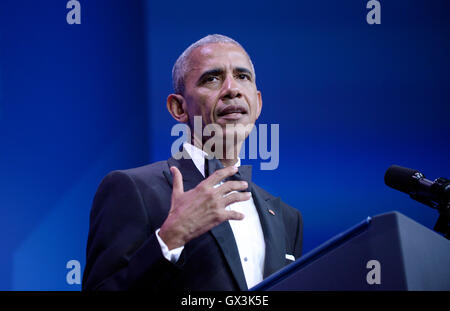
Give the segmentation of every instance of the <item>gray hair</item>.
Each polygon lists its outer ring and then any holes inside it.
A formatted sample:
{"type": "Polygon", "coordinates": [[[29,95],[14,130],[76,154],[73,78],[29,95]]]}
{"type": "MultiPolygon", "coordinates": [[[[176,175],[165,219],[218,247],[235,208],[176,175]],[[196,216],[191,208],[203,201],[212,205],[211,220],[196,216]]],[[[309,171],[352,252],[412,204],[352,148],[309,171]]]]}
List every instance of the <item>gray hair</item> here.
{"type": "MultiPolygon", "coordinates": [[[[234,44],[238,46],[244,50],[247,55],[253,71],[255,72],[254,67],[249,55],[242,46],[238,42],[231,38],[223,35],[216,34],[206,36],[190,45],[178,58],[173,67],[172,72],[172,81],[174,90],[176,94],[183,94],[185,89],[185,76],[188,69],[188,60],[191,53],[197,48],[203,46],[207,44],[216,43],[229,43],[234,44]]],[[[255,77],[256,79],[256,74],[254,73],[255,77]]]]}

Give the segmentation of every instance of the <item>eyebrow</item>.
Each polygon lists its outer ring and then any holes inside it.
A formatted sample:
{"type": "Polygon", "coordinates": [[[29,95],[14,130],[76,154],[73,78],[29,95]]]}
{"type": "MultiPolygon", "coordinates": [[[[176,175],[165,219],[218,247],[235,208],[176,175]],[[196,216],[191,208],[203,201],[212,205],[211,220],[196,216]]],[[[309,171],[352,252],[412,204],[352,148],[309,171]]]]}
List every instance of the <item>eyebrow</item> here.
{"type": "MultiPolygon", "coordinates": [[[[205,77],[212,76],[218,76],[223,74],[224,72],[225,71],[221,68],[214,68],[206,71],[199,77],[198,82],[199,84],[205,77]]],[[[245,73],[249,75],[250,75],[251,78],[253,78],[253,76],[252,72],[248,69],[244,67],[235,67],[233,71],[239,73],[245,73]]]]}
{"type": "Polygon", "coordinates": [[[215,68],[213,69],[205,71],[199,78],[198,80],[199,84],[205,77],[212,76],[217,76],[223,74],[224,70],[220,68],[215,68]]]}
{"type": "Polygon", "coordinates": [[[233,70],[239,73],[245,73],[249,74],[252,79],[253,77],[253,76],[252,72],[248,69],[244,67],[237,67],[233,70]]]}

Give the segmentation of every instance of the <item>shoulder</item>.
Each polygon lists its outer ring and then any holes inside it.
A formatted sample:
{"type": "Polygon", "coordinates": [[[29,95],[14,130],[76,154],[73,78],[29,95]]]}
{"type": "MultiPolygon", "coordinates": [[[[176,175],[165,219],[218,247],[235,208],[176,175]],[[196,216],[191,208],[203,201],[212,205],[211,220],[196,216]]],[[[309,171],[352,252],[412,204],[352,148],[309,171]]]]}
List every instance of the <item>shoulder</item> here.
{"type": "Polygon", "coordinates": [[[104,178],[103,182],[108,181],[127,181],[135,184],[139,186],[143,184],[152,184],[165,181],[164,171],[168,171],[169,169],[167,161],[159,161],[154,163],[138,167],[122,170],[115,170],[108,173],[104,178]]]}
{"type": "Polygon", "coordinates": [[[163,174],[163,171],[167,170],[168,166],[167,161],[159,161],[151,164],[146,165],[138,167],[128,169],[124,170],[117,170],[112,172],[115,173],[113,172],[124,174],[136,179],[141,179],[151,177],[155,177],[163,174]]]}
{"type": "Polygon", "coordinates": [[[170,198],[171,188],[164,173],[165,170],[169,171],[167,161],[160,161],[148,165],[122,170],[115,170],[108,173],[102,180],[97,190],[93,200],[92,215],[94,216],[106,207],[110,210],[124,211],[131,214],[134,212],[139,211],[144,207],[144,213],[150,213],[148,207],[152,206],[154,211],[158,211],[157,206],[164,207],[170,198]]]}
{"type": "Polygon", "coordinates": [[[170,185],[166,176],[170,173],[167,161],[160,161],[148,165],[122,170],[115,170],[110,172],[105,176],[104,176],[99,185],[93,202],[106,197],[117,198],[131,195],[139,197],[146,201],[148,197],[157,197],[170,192],[170,185]]]}

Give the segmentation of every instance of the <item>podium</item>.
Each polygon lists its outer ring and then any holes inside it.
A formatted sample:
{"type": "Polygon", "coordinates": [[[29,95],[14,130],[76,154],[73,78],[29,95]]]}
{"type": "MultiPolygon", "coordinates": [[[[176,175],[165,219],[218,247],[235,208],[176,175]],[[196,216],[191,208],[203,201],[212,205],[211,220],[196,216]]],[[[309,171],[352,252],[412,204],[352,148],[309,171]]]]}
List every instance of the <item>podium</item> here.
{"type": "Polygon", "coordinates": [[[318,247],[281,270],[273,274],[251,289],[260,291],[265,290],[276,291],[283,290],[330,291],[353,290],[361,291],[384,290],[450,290],[450,241],[442,236],[407,217],[395,211],[368,218],[318,247]]]}

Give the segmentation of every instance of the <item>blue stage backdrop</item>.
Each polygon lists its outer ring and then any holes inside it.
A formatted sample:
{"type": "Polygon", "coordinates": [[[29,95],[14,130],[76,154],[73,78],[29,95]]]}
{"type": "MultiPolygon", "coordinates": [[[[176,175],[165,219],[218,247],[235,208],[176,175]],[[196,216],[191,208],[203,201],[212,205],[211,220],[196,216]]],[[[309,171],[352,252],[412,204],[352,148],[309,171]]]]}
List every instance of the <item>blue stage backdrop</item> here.
{"type": "Polygon", "coordinates": [[[0,127],[1,142],[0,165],[0,192],[2,249],[0,259],[0,290],[81,290],[78,284],[69,285],[66,281],[66,262],[77,259],[84,268],[90,206],[97,187],[103,176],[112,170],[147,164],[149,147],[147,113],[147,47],[144,40],[146,33],[144,3],[132,1],[81,1],[81,24],[69,25],[66,21],[66,1],[31,1],[27,3],[1,0],[0,5],[0,73],[1,78],[0,127]]]}
{"type": "Polygon", "coordinates": [[[381,24],[368,25],[366,0],[342,1],[230,1],[223,3],[174,1],[78,1],[81,5],[81,24],[69,25],[66,20],[68,1],[31,1],[25,4],[10,0],[1,0],[0,7],[0,191],[2,249],[0,263],[0,290],[80,290],[80,284],[68,285],[66,262],[77,259],[84,268],[90,206],[97,187],[103,176],[111,170],[133,167],[169,158],[172,143],[171,128],[175,123],[166,110],[166,97],[171,91],[171,69],[178,55],[191,43],[208,34],[217,33],[228,35],[241,43],[251,56],[256,69],[257,85],[262,92],[263,108],[258,124],[279,124],[280,144],[278,169],[271,171],[259,170],[261,160],[243,161],[254,164],[254,181],[301,211],[304,219],[304,251],[307,252],[368,216],[396,210],[432,229],[437,218],[437,212],[384,185],[384,172],[392,163],[419,169],[429,178],[450,177],[450,75],[450,3],[445,0],[381,0],[381,24]]]}

